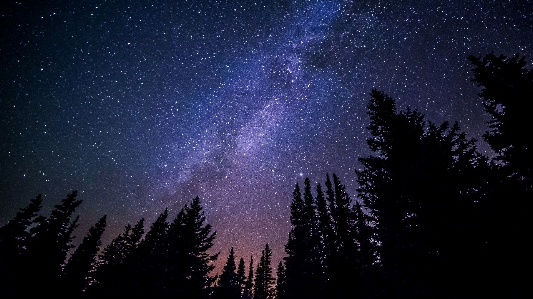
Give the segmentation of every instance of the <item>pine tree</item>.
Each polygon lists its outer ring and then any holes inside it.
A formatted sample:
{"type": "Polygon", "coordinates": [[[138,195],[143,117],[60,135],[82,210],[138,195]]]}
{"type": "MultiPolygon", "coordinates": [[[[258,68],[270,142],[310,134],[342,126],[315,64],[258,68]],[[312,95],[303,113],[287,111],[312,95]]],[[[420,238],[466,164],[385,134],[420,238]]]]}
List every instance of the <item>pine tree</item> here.
{"type": "Polygon", "coordinates": [[[116,237],[103,251],[99,258],[93,278],[88,289],[88,296],[98,298],[104,296],[110,296],[123,294],[130,284],[130,278],[132,263],[132,252],[136,250],[144,234],[144,218],[141,218],[133,227],[129,224],[125,227],[124,232],[116,237]]]}
{"type": "Polygon", "coordinates": [[[320,263],[324,277],[324,281],[328,281],[330,277],[329,268],[328,268],[331,256],[334,251],[334,244],[333,244],[335,236],[331,217],[331,213],[328,206],[323,193],[321,185],[317,183],[316,190],[317,195],[316,200],[318,223],[318,233],[320,240],[320,250],[321,254],[320,259],[320,263]]]}
{"type": "Polygon", "coordinates": [[[243,296],[245,288],[246,280],[245,266],[245,262],[243,258],[240,258],[237,270],[237,277],[239,282],[240,292],[240,298],[243,296]]]}
{"type": "Polygon", "coordinates": [[[253,298],[254,276],[253,256],[250,256],[250,258],[248,276],[245,282],[244,288],[242,296],[242,299],[249,299],[253,298]]]}
{"type": "Polygon", "coordinates": [[[478,221],[482,223],[476,235],[483,235],[477,248],[476,257],[483,257],[478,262],[481,274],[486,284],[507,286],[514,291],[510,296],[519,296],[527,282],[521,273],[517,261],[527,260],[529,256],[527,238],[531,233],[528,211],[529,207],[528,203],[533,196],[533,139],[523,134],[533,129],[529,105],[533,88],[533,69],[527,69],[525,57],[518,54],[508,57],[503,55],[497,56],[492,53],[481,57],[470,56],[469,60],[474,64],[473,81],[483,88],[479,94],[486,112],[490,115],[489,129],[483,136],[485,140],[496,153],[491,162],[492,169],[483,174],[487,181],[486,196],[479,201],[480,215],[478,221]],[[508,212],[502,213],[502,204],[507,207],[508,212]]]}
{"type": "Polygon", "coordinates": [[[129,271],[128,276],[132,285],[128,288],[132,295],[139,296],[162,296],[165,292],[164,286],[165,284],[165,275],[167,264],[166,258],[167,254],[167,236],[169,225],[167,221],[168,215],[168,209],[165,209],[152,224],[144,239],[140,242],[131,255],[131,260],[128,266],[129,271]]]}
{"type": "Polygon", "coordinates": [[[492,53],[482,58],[471,56],[467,57],[475,66],[473,80],[483,87],[479,96],[482,97],[485,110],[491,117],[489,124],[490,130],[483,136],[492,148],[498,155],[499,160],[508,166],[508,174],[524,182],[525,187],[530,190],[533,186],[533,139],[524,137],[522,133],[533,130],[533,123],[530,116],[529,102],[527,98],[533,90],[533,69],[529,70],[525,68],[526,64],[525,57],[517,54],[509,58],[503,55],[497,56],[492,53]]]}
{"type": "Polygon", "coordinates": [[[38,294],[56,294],[58,288],[60,283],[60,278],[68,251],[73,247],[72,242],[72,232],[76,227],[79,216],[71,220],[71,217],[75,210],[83,201],[76,199],[77,192],[73,191],[64,198],[59,205],[55,205],[49,218],[37,218],[38,222],[36,226],[30,230],[32,237],[27,249],[21,257],[23,262],[20,268],[22,274],[18,278],[35,282],[32,288],[23,290],[24,296],[32,296],[38,294]]]}
{"type": "Polygon", "coordinates": [[[2,260],[4,258],[11,259],[21,254],[28,245],[31,236],[29,232],[31,226],[35,221],[38,215],[37,214],[41,208],[42,199],[40,194],[36,198],[31,200],[27,207],[21,208],[14,218],[5,225],[0,228],[0,247],[2,260]]]}
{"type": "Polygon", "coordinates": [[[280,261],[277,268],[277,272],[276,293],[276,299],[280,299],[289,298],[287,297],[286,288],[286,278],[285,269],[283,264],[282,261],[280,261]]]}
{"type": "MultiPolygon", "coordinates": [[[[234,253],[233,246],[230,250],[227,261],[219,278],[217,288],[215,289],[214,298],[219,299],[239,299],[241,295],[240,285],[240,281],[239,277],[236,272],[235,258],[234,253]]],[[[244,260],[242,264],[244,267],[244,260]]]]}
{"type": "Polygon", "coordinates": [[[213,262],[217,260],[218,254],[212,255],[206,252],[212,247],[216,232],[211,231],[211,225],[205,223],[206,219],[198,197],[196,197],[189,206],[186,205],[178,215],[178,235],[173,235],[170,237],[176,240],[176,247],[171,250],[178,256],[177,261],[180,271],[176,276],[172,278],[173,283],[170,287],[176,288],[181,296],[185,298],[206,298],[215,279],[208,274],[214,269],[213,262]]]}
{"type": "Polygon", "coordinates": [[[18,271],[21,262],[20,258],[27,248],[31,241],[31,236],[30,231],[31,225],[37,222],[38,213],[41,208],[42,198],[39,194],[37,197],[31,200],[27,207],[21,208],[14,218],[5,225],[0,228],[0,293],[7,298],[13,297],[16,289],[15,283],[17,283],[18,271]]]}
{"type": "Polygon", "coordinates": [[[96,255],[100,248],[101,242],[101,238],[106,226],[106,216],[104,215],[95,225],[90,228],[87,235],[82,242],[74,252],[70,258],[64,269],[63,280],[64,297],[79,297],[86,288],[90,274],[90,270],[95,266],[96,255]]]}
{"type": "MultiPolygon", "coordinates": [[[[390,292],[410,296],[416,292],[425,296],[448,291],[441,287],[445,284],[457,287],[460,280],[441,275],[441,273],[449,273],[458,260],[465,261],[466,252],[461,256],[459,248],[468,248],[468,237],[469,231],[468,218],[472,216],[473,195],[479,187],[478,183],[464,175],[473,176],[480,161],[473,140],[467,140],[464,133],[459,133],[459,126],[455,123],[451,128],[446,122],[439,126],[426,122],[421,114],[415,110],[396,111],[395,101],[383,93],[373,90],[369,107],[370,122],[369,129],[372,136],[368,141],[368,145],[377,155],[359,159],[364,169],[357,171],[359,186],[358,190],[359,196],[371,211],[373,226],[377,229],[375,234],[380,244],[378,251],[380,268],[391,276],[390,292]]],[[[356,235],[361,233],[356,230],[356,235]]]]}
{"type": "Polygon", "coordinates": [[[254,299],[272,299],[274,296],[274,279],[272,275],[271,259],[272,253],[267,243],[265,247],[266,248],[262,251],[262,255],[259,263],[257,267],[255,278],[255,282],[254,299]]]}
{"type": "MultiPolygon", "coordinates": [[[[289,238],[285,248],[287,256],[284,257],[286,268],[286,274],[287,278],[286,285],[286,293],[289,298],[304,298],[309,293],[308,290],[309,285],[306,279],[308,277],[309,271],[306,269],[309,265],[308,257],[309,257],[306,245],[307,237],[310,232],[308,230],[310,226],[305,223],[305,207],[304,202],[301,197],[300,187],[297,183],[293,192],[293,199],[291,203],[291,220],[292,228],[289,234],[289,238]]],[[[256,294],[258,289],[256,284],[256,294]]]]}

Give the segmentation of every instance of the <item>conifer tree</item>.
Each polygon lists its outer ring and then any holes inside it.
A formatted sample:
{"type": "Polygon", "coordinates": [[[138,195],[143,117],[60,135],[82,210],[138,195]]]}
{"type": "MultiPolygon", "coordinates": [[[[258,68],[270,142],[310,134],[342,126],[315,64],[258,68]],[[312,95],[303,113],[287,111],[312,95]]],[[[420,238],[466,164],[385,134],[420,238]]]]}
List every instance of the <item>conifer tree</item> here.
{"type": "Polygon", "coordinates": [[[486,283],[494,286],[501,285],[512,289],[511,297],[518,297],[527,283],[519,268],[517,261],[527,260],[530,254],[528,248],[527,236],[531,235],[528,210],[529,206],[528,202],[533,198],[533,139],[524,133],[533,131],[533,122],[530,116],[530,105],[533,88],[533,69],[527,69],[525,57],[518,54],[508,57],[491,53],[481,57],[468,56],[474,67],[472,81],[477,82],[481,89],[480,95],[485,111],[490,115],[489,130],[482,136],[497,155],[492,159],[490,172],[483,173],[486,180],[486,196],[479,201],[481,211],[478,221],[482,223],[476,235],[482,235],[475,257],[483,257],[478,260],[478,265],[486,283]],[[502,213],[502,204],[508,212],[502,213]]]}
{"type": "MultiPolygon", "coordinates": [[[[292,228],[289,234],[289,238],[285,248],[287,256],[284,257],[286,268],[286,277],[287,275],[286,290],[287,296],[291,298],[300,298],[297,296],[302,296],[303,299],[309,292],[307,292],[308,286],[306,279],[309,273],[306,268],[310,264],[306,264],[308,257],[306,245],[307,237],[310,232],[308,230],[310,225],[305,223],[305,210],[304,202],[301,197],[300,187],[297,183],[293,192],[293,199],[291,203],[291,220],[292,228]]],[[[256,284],[256,293],[258,289],[256,284]]]]}
{"type": "Polygon", "coordinates": [[[132,253],[128,268],[128,276],[132,284],[128,290],[134,296],[161,296],[167,291],[162,287],[165,285],[167,261],[166,262],[167,240],[167,235],[169,224],[167,221],[168,215],[168,209],[165,209],[152,224],[144,239],[138,245],[132,253]]]}
{"type": "Polygon", "coordinates": [[[144,234],[144,218],[141,218],[132,228],[131,224],[127,224],[123,233],[117,236],[103,251],[98,260],[95,272],[87,292],[88,296],[96,298],[104,296],[121,295],[131,282],[130,281],[132,258],[132,252],[136,250],[144,234]]]}
{"type": "Polygon", "coordinates": [[[62,280],[64,293],[64,297],[79,297],[86,288],[90,271],[94,267],[96,255],[100,248],[101,242],[101,238],[106,226],[106,216],[104,215],[95,225],[90,228],[88,233],[82,242],[74,252],[65,267],[62,280]]]}
{"type": "Polygon", "coordinates": [[[244,288],[242,296],[242,299],[249,299],[253,298],[254,276],[253,256],[250,256],[250,258],[248,276],[245,282],[244,288]]]}
{"type": "Polygon", "coordinates": [[[482,89],[479,95],[483,100],[485,111],[489,113],[491,117],[489,124],[490,130],[484,134],[484,138],[498,155],[498,159],[506,165],[507,174],[523,182],[525,187],[530,190],[533,186],[533,138],[524,138],[522,132],[530,132],[533,128],[533,123],[530,116],[530,101],[526,100],[533,90],[533,69],[527,70],[525,57],[518,54],[508,58],[503,55],[497,56],[492,53],[481,57],[468,56],[475,67],[473,71],[474,75],[473,81],[477,82],[482,89]]]}
{"type": "Polygon", "coordinates": [[[283,264],[282,261],[280,261],[277,268],[277,272],[276,291],[276,299],[280,299],[289,298],[287,297],[286,288],[286,280],[285,269],[283,264]]]}
{"type": "Polygon", "coordinates": [[[245,266],[245,262],[243,258],[240,258],[237,270],[237,277],[239,282],[240,292],[240,298],[241,298],[244,292],[245,288],[246,279],[245,266]]]}
{"type": "Polygon", "coordinates": [[[177,262],[180,269],[179,275],[173,278],[173,287],[179,289],[179,294],[185,298],[206,298],[208,295],[215,279],[209,275],[214,268],[213,262],[217,260],[218,254],[211,255],[207,251],[212,247],[216,232],[211,232],[212,228],[210,224],[205,223],[206,219],[198,197],[195,197],[189,207],[187,204],[178,215],[179,229],[179,235],[172,235],[171,238],[180,238],[174,243],[177,247],[172,249],[178,256],[177,262]]]}
{"type": "Polygon", "coordinates": [[[254,299],[272,299],[274,296],[274,279],[272,275],[271,259],[272,253],[267,243],[265,247],[266,248],[262,251],[262,255],[259,263],[257,267],[255,278],[255,282],[254,299]]]}
{"type": "Polygon", "coordinates": [[[55,205],[53,210],[48,218],[39,218],[36,226],[30,230],[32,237],[27,249],[21,257],[21,265],[20,270],[23,274],[16,278],[35,282],[33,286],[34,287],[22,290],[25,296],[34,296],[37,292],[40,294],[56,294],[60,283],[60,278],[68,251],[73,247],[72,242],[73,237],[72,232],[76,227],[79,216],[71,220],[71,217],[75,210],[83,201],[75,199],[78,192],[74,191],[65,197],[59,205],[55,205]]]}
{"type": "MultiPolygon", "coordinates": [[[[230,250],[227,261],[219,278],[217,288],[215,289],[214,298],[219,299],[239,299],[241,295],[240,285],[240,281],[239,277],[236,272],[235,258],[234,253],[233,246],[230,250]]],[[[244,266],[244,260],[242,265],[244,266]]]]}
{"type": "Polygon", "coordinates": [[[427,124],[422,114],[415,110],[396,111],[395,101],[383,93],[373,90],[368,108],[371,122],[369,128],[372,136],[368,141],[368,145],[377,155],[359,159],[364,168],[357,172],[359,186],[358,190],[359,196],[370,210],[379,243],[379,261],[382,270],[396,277],[389,280],[396,285],[389,285],[391,294],[401,292],[403,296],[410,296],[414,293],[420,293],[430,297],[437,293],[445,292],[441,285],[456,285],[460,279],[445,277],[440,273],[449,273],[459,258],[463,261],[469,260],[459,255],[459,248],[468,248],[468,216],[472,216],[472,194],[479,186],[464,174],[476,174],[475,167],[480,161],[473,140],[468,140],[455,123],[451,128],[446,122],[438,126],[431,123],[427,124]]]}
{"type": "Polygon", "coordinates": [[[14,218],[5,225],[0,228],[0,293],[7,297],[15,296],[14,294],[18,280],[18,268],[20,268],[21,256],[24,253],[31,241],[31,236],[30,231],[31,225],[37,222],[38,213],[41,208],[42,198],[40,194],[37,197],[31,200],[27,207],[21,208],[14,218]]]}

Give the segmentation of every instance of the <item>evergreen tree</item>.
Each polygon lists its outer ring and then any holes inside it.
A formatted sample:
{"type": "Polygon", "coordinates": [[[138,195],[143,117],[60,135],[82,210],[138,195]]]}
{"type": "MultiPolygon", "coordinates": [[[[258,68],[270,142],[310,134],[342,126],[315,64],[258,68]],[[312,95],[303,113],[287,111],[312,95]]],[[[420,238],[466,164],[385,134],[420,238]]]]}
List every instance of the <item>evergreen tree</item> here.
{"type": "Polygon", "coordinates": [[[144,239],[138,245],[132,253],[128,268],[128,275],[132,285],[127,289],[133,296],[145,296],[160,297],[166,293],[165,287],[166,269],[168,265],[166,260],[167,248],[167,235],[169,224],[167,221],[168,215],[168,209],[165,209],[152,224],[144,239]]]}
{"type": "Polygon", "coordinates": [[[324,276],[324,281],[329,281],[330,275],[329,271],[329,267],[330,259],[334,250],[334,244],[333,244],[335,236],[331,217],[331,213],[328,206],[323,193],[321,185],[317,183],[316,191],[317,193],[316,200],[318,223],[318,233],[320,240],[320,247],[319,251],[321,252],[320,259],[321,270],[324,276]]]}
{"type": "Polygon", "coordinates": [[[7,257],[10,259],[20,255],[28,245],[31,236],[29,232],[31,226],[36,220],[38,215],[37,214],[41,208],[42,199],[40,194],[36,198],[31,200],[27,207],[21,208],[14,218],[5,225],[0,228],[0,250],[2,260],[7,257]]]}
{"type": "Polygon", "coordinates": [[[30,230],[32,237],[27,249],[21,257],[22,261],[20,269],[20,274],[16,278],[26,281],[32,281],[34,284],[32,288],[22,290],[23,296],[31,296],[39,294],[56,294],[59,287],[62,270],[68,251],[73,247],[72,242],[72,232],[76,228],[79,217],[71,219],[71,216],[82,201],[76,199],[77,192],[73,191],[64,198],[59,205],[55,205],[49,218],[39,218],[36,226],[30,230]]]}
{"type": "Polygon", "coordinates": [[[467,176],[474,176],[480,160],[472,140],[467,140],[464,133],[459,133],[459,127],[456,123],[450,128],[447,122],[437,126],[429,122],[427,126],[423,116],[417,111],[409,110],[397,112],[394,100],[383,93],[374,90],[368,107],[371,122],[368,128],[372,136],[368,141],[369,146],[377,155],[359,159],[364,168],[357,172],[359,186],[358,190],[359,196],[371,211],[373,225],[376,229],[376,235],[379,242],[379,260],[381,269],[390,275],[389,296],[393,293],[408,297],[418,292],[422,296],[445,292],[443,285],[456,285],[462,280],[443,275],[452,271],[453,265],[458,266],[457,261],[467,261],[468,252],[461,253],[460,248],[469,248],[467,236],[470,230],[467,219],[472,216],[473,197],[480,185],[467,176]]]}
{"type": "Polygon", "coordinates": [[[517,261],[527,260],[529,256],[527,238],[531,233],[527,204],[533,196],[533,140],[523,134],[533,129],[533,123],[529,114],[529,104],[533,87],[533,69],[527,69],[525,57],[516,54],[509,58],[503,55],[497,56],[491,53],[481,58],[470,56],[469,60],[474,64],[473,80],[481,86],[480,96],[486,112],[490,114],[489,129],[483,136],[485,140],[496,153],[491,165],[492,169],[484,174],[486,179],[486,195],[480,202],[479,230],[475,234],[481,236],[475,257],[481,257],[478,261],[483,283],[502,286],[513,290],[514,298],[524,291],[524,286],[528,284],[518,267],[517,261]],[[503,204],[509,212],[501,213],[503,204]]]}
{"type": "Polygon", "coordinates": [[[7,298],[15,296],[17,279],[18,273],[17,268],[19,268],[21,262],[20,258],[30,243],[31,239],[30,229],[32,224],[38,222],[37,218],[37,214],[41,208],[42,198],[39,194],[37,197],[31,200],[27,207],[21,208],[14,218],[5,225],[0,228],[0,293],[7,298]]]}
{"type": "MultiPolygon", "coordinates": [[[[291,220],[292,228],[289,234],[289,238],[285,248],[287,256],[284,258],[286,267],[287,278],[286,287],[286,293],[289,298],[305,298],[311,292],[308,292],[309,285],[306,279],[309,275],[309,271],[305,268],[309,267],[308,260],[309,255],[306,246],[307,237],[310,232],[308,230],[310,225],[305,223],[305,207],[304,202],[301,197],[300,187],[297,183],[293,192],[293,199],[291,203],[291,220]]],[[[256,294],[259,289],[256,282],[256,294]]]]}
{"type": "Polygon", "coordinates": [[[132,262],[132,252],[136,250],[144,234],[144,218],[141,218],[133,227],[129,224],[125,227],[124,232],[116,237],[103,251],[99,257],[93,279],[90,283],[88,290],[88,296],[98,298],[104,296],[110,296],[122,294],[128,287],[131,282],[130,277],[131,272],[130,269],[132,262]]]}
{"type": "Polygon", "coordinates": [[[363,211],[362,205],[357,201],[353,207],[353,213],[355,220],[355,239],[357,243],[358,247],[358,268],[367,268],[373,265],[375,261],[375,247],[373,241],[374,237],[372,233],[371,228],[368,223],[368,217],[363,211]]]}
{"type": "Polygon", "coordinates": [[[213,262],[217,260],[218,254],[211,255],[206,252],[212,247],[216,232],[211,231],[211,225],[204,223],[206,219],[198,197],[196,197],[189,206],[186,205],[178,215],[177,220],[179,223],[178,235],[174,235],[170,236],[177,241],[173,243],[177,246],[171,250],[177,255],[177,265],[179,265],[180,272],[175,274],[172,278],[173,283],[171,287],[176,288],[183,298],[206,298],[208,295],[215,279],[208,274],[214,269],[213,262]]]}
{"type": "Polygon", "coordinates": [[[242,299],[249,299],[253,298],[254,276],[253,256],[250,256],[250,258],[248,276],[245,282],[244,288],[242,296],[242,299]]]}
{"type": "Polygon", "coordinates": [[[243,258],[240,258],[237,270],[237,277],[239,282],[240,292],[240,298],[242,297],[245,289],[246,279],[245,266],[245,262],[243,258]]]}
{"type": "Polygon", "coordinates": [[[278,265],[277,272],[276,293],[276,299],[280,299],[289,298],[287,297],[286,288],[286,280],[285,269],[283,264],[281,260],[278,265]]]}
{"type": "MultiPolygon", "coordinates": [[[[240,281],[239,277],[236,272],[235,260],[233,247],[231,247],[229,255],[227,261],[219,278],[217,288],[215,289],[214,298],[219,299],[239,299],[241,295],[240,285],[240,281]]],[[[244,262],[242,259],[242,264],[244,267],[244,262]]]]}
{"type": "Polygon", "coordinates": [[[525,57],[517,54],[509,58],[503,55],[497,56],[491,53],[482,58],[480,57],[469,56],[469,60],[475,65],[473,80],[483,87],[479,96],[482,97],[485,110],[491,117],[489,124],[490,130],[483,136],[492,148],[498,155],[498,159],[507,166],[508,174],[523,182],[524,186],[530,190],[533,186],[533,139],[524,137],[522,133],[533,130],[533,123],[529,114],[529,102],[527,97],[531,98],[531,94],[533,90],[533,69],[529,70],[525,68],[526,64],[525,57]]]}
{"type": "Polygon", "coordinates": [[[272,253],[267,243],[265,248],[262,252],[261,258],[256,270],[255,281],[254,299],[272,299],[274,296],[274,279],[272,275],[271,259],[272,253]]]}
{"type": "Polygon", "coordinates": [[[86,288],[90,271],[94,267],[96,255],[100,248],[101,242],[101,238],[106,226],[106,216],[104,215],[95,225],[90,228],[87,235],[82,242],[74,252],[70,258],[64,269],[63,280],[64,297],[79,297],[86,288]]]}

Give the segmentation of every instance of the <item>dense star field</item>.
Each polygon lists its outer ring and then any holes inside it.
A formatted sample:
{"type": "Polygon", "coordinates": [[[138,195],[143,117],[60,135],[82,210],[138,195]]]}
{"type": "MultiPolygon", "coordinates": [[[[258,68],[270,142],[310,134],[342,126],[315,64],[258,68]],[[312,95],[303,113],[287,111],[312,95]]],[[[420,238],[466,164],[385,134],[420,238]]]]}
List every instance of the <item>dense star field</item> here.
{"type": "MultiPolygon", "coordinates": [[[[48,3],[19,0],[1,4],[0,13],[0,226],[38,194],[43,194],[45,213],[72,190],[79,190],[81,222],[76,234],[78,241],[103,214],[109,215],[104,246],[127,225],[145,216],[148,225],[168,206],[171,219],[198,194],[209,222],[217,232],[214,249],[222,252],[219,262],[224,262],[230,247],[234,245],[236,257],[257,260],[266,242],[272,247],[274,266],[282,258],[290,227],[289,210],[294,185],[309,177],[313,185],[324,181],[327,173],[336,173],[355,201],[357,158],[369,155],[366,107],[372,87],[391,95],[402,109],[408,106],[418,109],[432,122],[458,121],[468,136],[481,140],[488,118],[477,95],[479,89],[473,81],[468,55],[481,56],[491,52],[510,56],[519,52],[531,63],[533,56],[533,3],[527,1],[174,1],[55,1],[48,3]]],[[[490,156],[488,146],[479,141],[480,150],[490,156]]]]}

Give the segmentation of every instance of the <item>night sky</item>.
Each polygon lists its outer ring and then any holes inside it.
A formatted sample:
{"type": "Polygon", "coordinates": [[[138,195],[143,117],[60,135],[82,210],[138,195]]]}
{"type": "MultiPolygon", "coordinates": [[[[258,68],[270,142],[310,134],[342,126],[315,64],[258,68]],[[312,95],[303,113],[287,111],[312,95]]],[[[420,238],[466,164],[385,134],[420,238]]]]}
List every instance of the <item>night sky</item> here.
{"type": "MultiPolygon", "coordinates": [[[[294,185],[309,177],[313,185],[324,182],[326,173],[336,173],[355,201],[357,158],[369,155],[366,107],[372,87],[391,95],[401,109],[409,106],[419,109],[431,122],[458,121],[468,136],[481,140],[488,118],[477,95],[479,88],[473,83],[468,55],[481,56],[491,52],[509,56],[521,52],[530,63],[533,57],[533,1],[525,1],[99,1],[2,1],[0,19],[0,226],[4,224],[40,192],[44,197],[43,215],[48,215],[50,208],[75,188],[84,202],[77,211],[81,217],[76,240],[80,241],[87,231],[104,213],[109,217],[104,246],[127,225],[145,217],[148,225],[168,206],[171,220],[183,205],[200,196],[208,221],[218,233],[213,251],[221,251],[220,262],[224,262],[232,245],[238,258],[254,254],[256,262],[267,241],[273,250],[273,266],[282,258],[290,227],[289,210],[294,185]]],[[[479,141],[480,151],[490,155],[487,145],[479,141]]]]}

